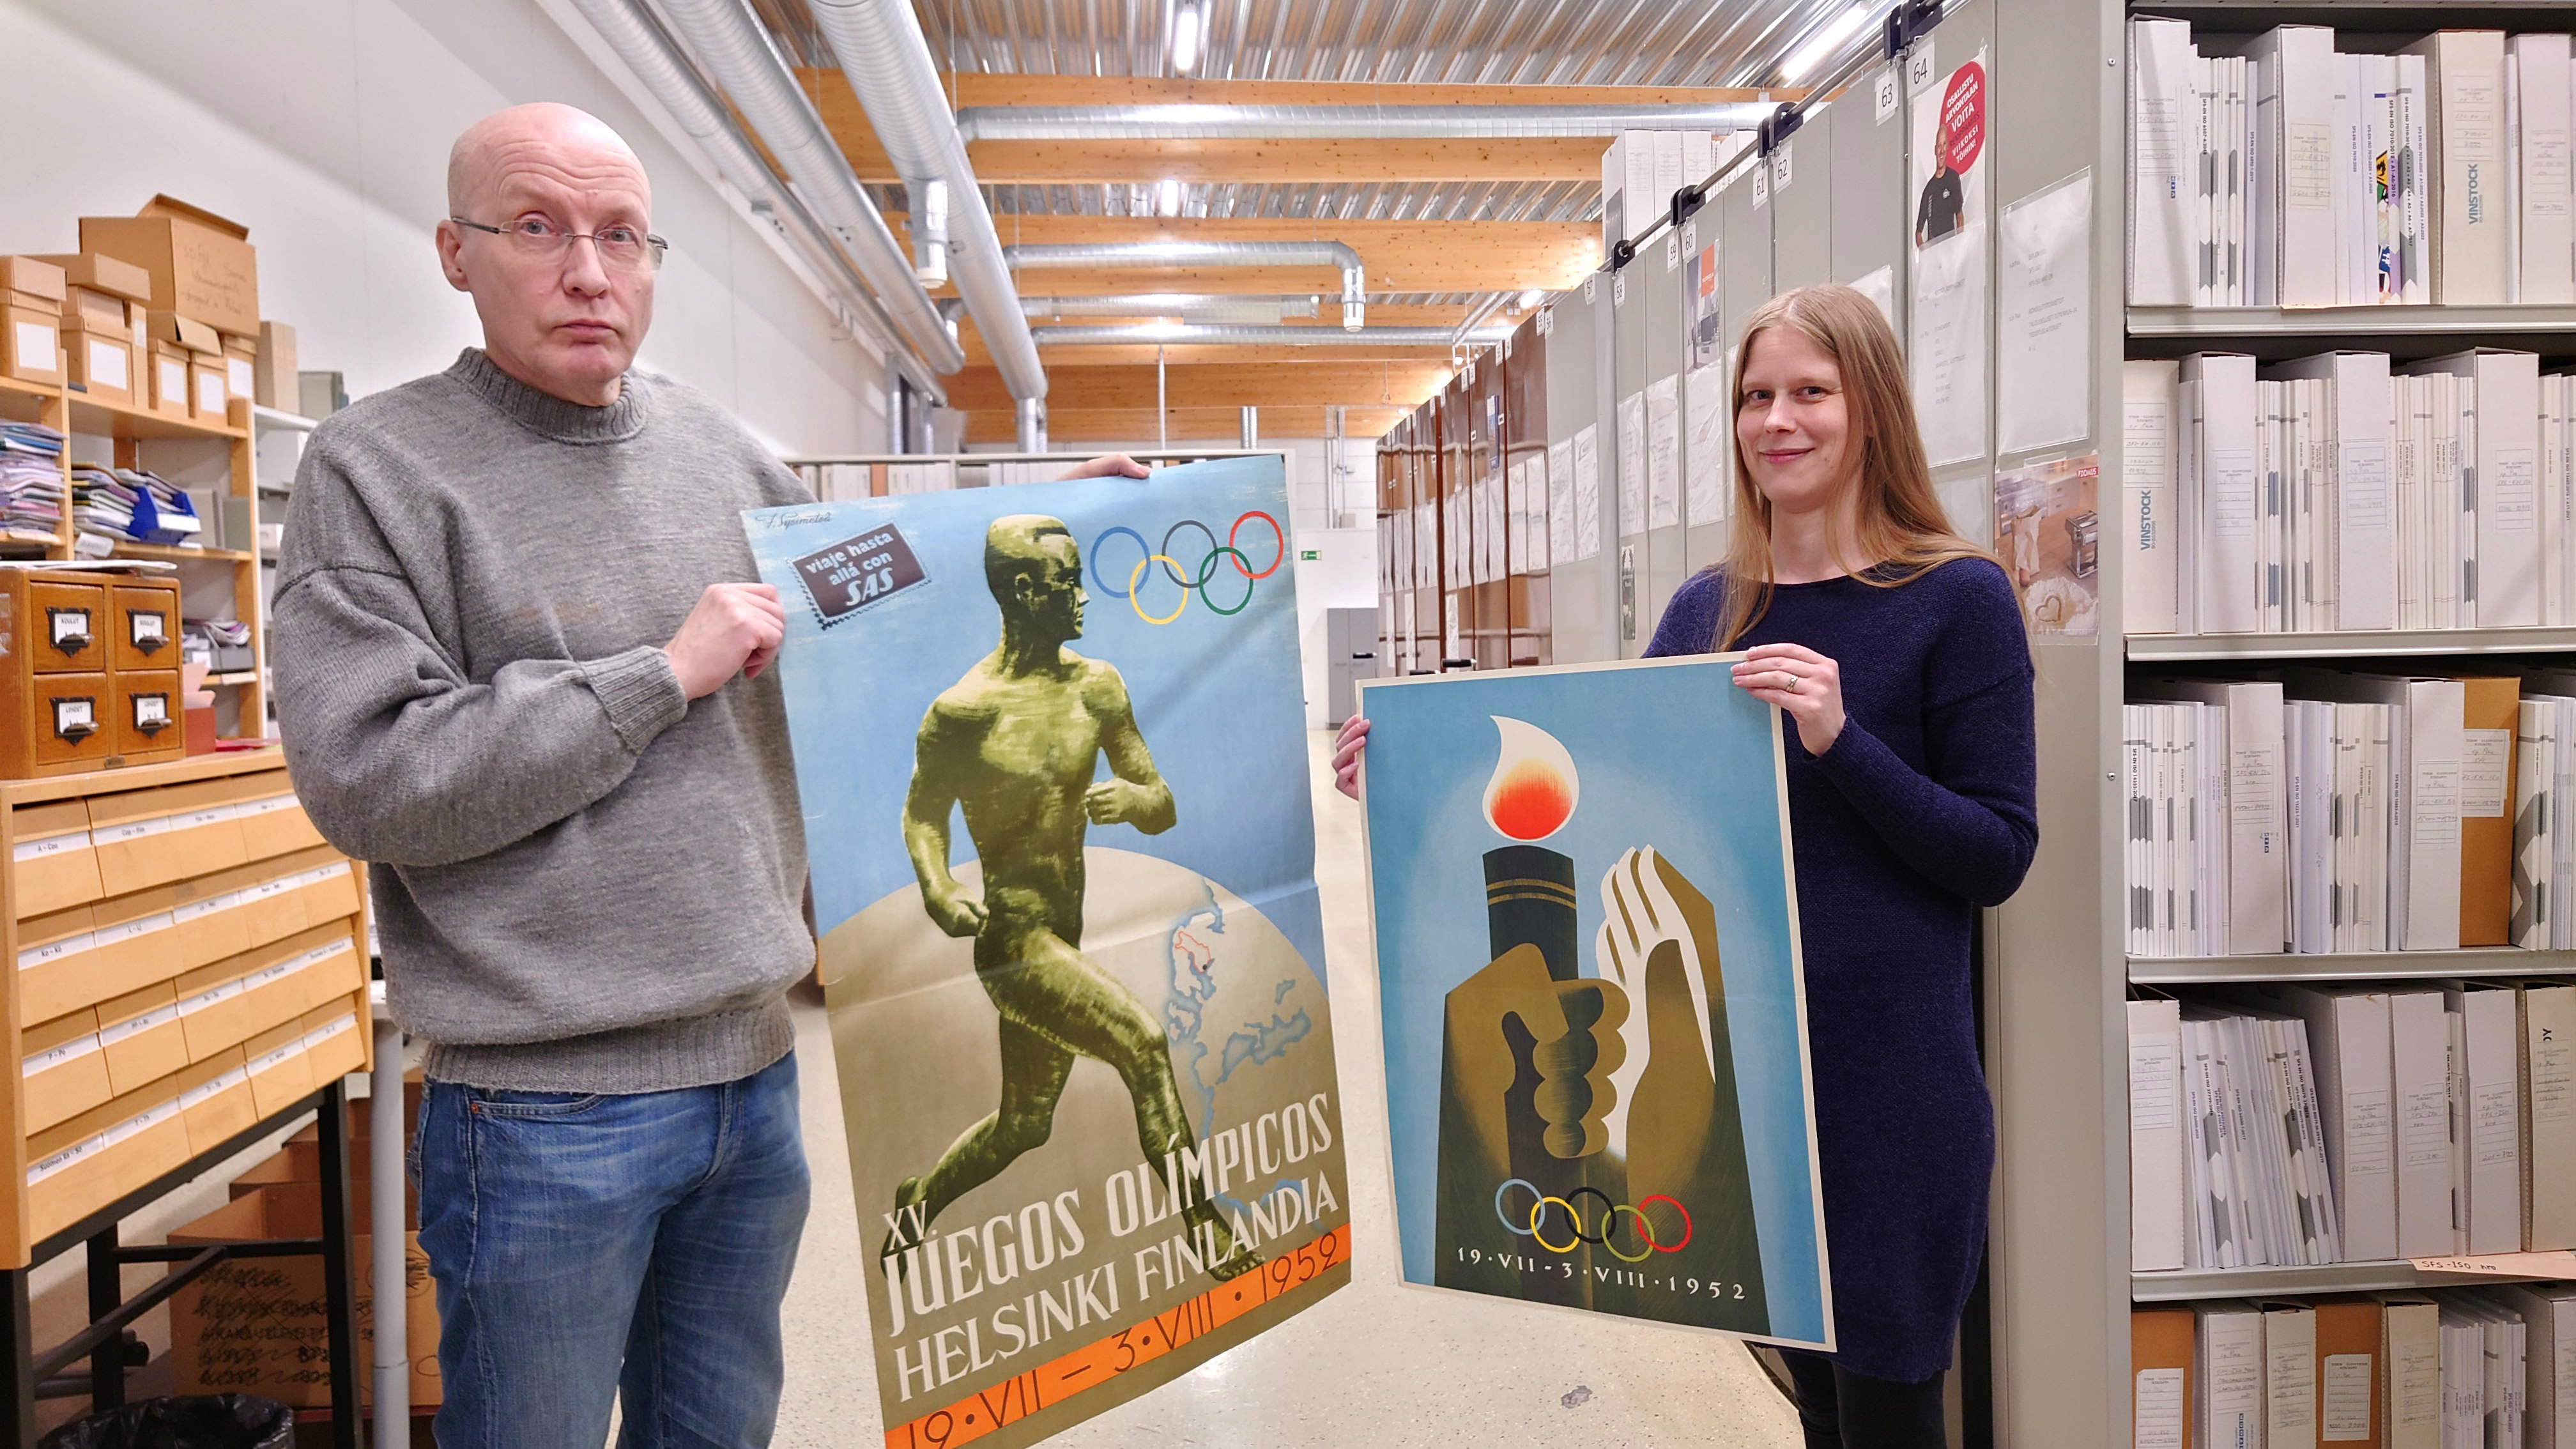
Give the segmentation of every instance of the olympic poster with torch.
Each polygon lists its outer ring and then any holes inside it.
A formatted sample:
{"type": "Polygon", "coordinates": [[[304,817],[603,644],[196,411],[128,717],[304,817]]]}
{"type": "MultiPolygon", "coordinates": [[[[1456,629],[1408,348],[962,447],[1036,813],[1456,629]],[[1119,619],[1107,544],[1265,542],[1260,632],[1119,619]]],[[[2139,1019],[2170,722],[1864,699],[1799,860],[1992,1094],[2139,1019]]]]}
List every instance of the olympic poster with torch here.
{"type": "Polygon", "coordinates": [[[1725,655],[1364,683],[1360,711],[1373,721],[1363,784],[1376,953],[1386,1040],[1391,1148],[1403,1276],[1417,1284],[1675,1324],[1794,1346],[1830,1348],[1833,1340],[1811,1100],[1780,727],[1774,711],[1731,686],[1725,655]]]}
{"type": "Polygon", "coordinates": [[[745,514],[755,557],[789,607],[782,670],[857,1211],[872,1254],[868,1312],[849,1326],[872,1342],[889,1449],[1027,1446],[1152,1388],[1314,1303],[1349,1278],[1349,1199],[1318,909],[1283,459],[1272,454],[1163,470],[1147,481],[1099,480],[845,500],[745,514]]]}

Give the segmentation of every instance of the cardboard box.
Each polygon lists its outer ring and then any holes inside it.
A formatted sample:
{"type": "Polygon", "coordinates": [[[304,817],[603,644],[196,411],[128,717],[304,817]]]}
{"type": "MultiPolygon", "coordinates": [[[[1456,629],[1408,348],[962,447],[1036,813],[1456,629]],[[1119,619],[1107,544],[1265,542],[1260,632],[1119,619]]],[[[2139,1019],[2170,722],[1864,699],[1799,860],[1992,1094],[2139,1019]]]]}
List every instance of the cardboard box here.
{"type": "MultiPolygon", "coordinates": [[[[328,1404],[327,1329],[320,1307],[325,1300],[321,1260],[314,1256],[243,1260],[222,1264],[175,1294],[171,1301],[171,1357],[175,1393],[244,1392],[307,1408],[328,1404]]],[[[318,1237],[322,1231],[318,1183],[297,1182],[266,1186],[170,1233],[171,1244],[318,1237]]],[[[408,1395],[415,1407],[441,1403],[437,1360],[438,1322],[434,1282],[414,1232],[406,1232],[405,1339],[411,1370],[408,1395]]],[[[352,1257],[357,1274],[357,1352],[362,1363],[373,1363],[374,1301],[372,1243],[364,1216],[353,1212],[352,1257]]],[[[362,1393],[372,1396],[372,1375],[360,1375],[362,1393]]]]}
{"type": "Polygon", "coordinates": [[[77,799],[18,806],[12,810],[14,914],[20,919],[46,914],[98,899],[103,895],[85,802],[77,799]]]}
{"type": "Polygon", "coordinates": [[[132,1092],[159,1078],[181,1072],[190,1065],[172,983],[161,982],[99,1005],[96,1011],[108,1080],[116,1093],[132,1092]]]}
{"type": "Polygon", "coordinates": [[[147,373],[150,411],[183,420],[191,415],[191,399],[190,352],[175,344],[152,340],[148,342],[150,363],[147,373]]]}
{"type": "Polygon", "coordinates": [[[71,286],[63,314],[65,325],[116,336],[130,342],[132,338],[133,316],[128,300],[120,295],[84,286],[71,286]]]}
{"type": "Polygon", "coordinates": [[[133,342],[120,331],[100,331],[72,325],[74,319],[66,313],[66,324],[61,331],[61,344],[66,355],[66,382],[92,398],[136,405],[135,388],[138,379],[133,342]]]}
{"type": "Polygon", "coordinates": [[[228,396],[249,400],[255,394],[258,343],[255,338],[224,334],[222,338],[228,396]]]}
{"type": "Polygon", "coordinates": [[[66,298],[66,280],[63,268],[36,256],[0,256],[0,293],[8,294],[0,300],[12,305],[59,312],[66,298]]]}
{"type": "Polygon", "coordinates": [[[193,1155],[202,1155],[219,1149],[235,1137],[257,1125],[259,1120],[249,1087],[245,1055],[235,1046],[191,1065],[173,1078],[181,1087],[180,1100],[193,1155]]]}
{"type": "Polygon", "coordinates": [[[66,1016],[27,1027],[22,1034],[22,1118],[25,1131],[32,1135],[69,1120],[104,1103],[112,1097],[111,1077],[102,1048],[95,1011],[86,1008],[66,1016]]]}
{"type": "Polygon", "coordinates": [[[144,269],[113,257],[93,252],[51,254],[32,258],[61,268],[68,285],[107,294],[143,306],[149,306],[152,294],[152,278],[144,269]]]}
{"type": "Polygon", "coordinates": [[[221,335],[215,328],[181,313],[149,308],[146,312],[146,334],[151,340],[172,343],[195,355],[220,357],[223,350],[221,335]]]}
{"type": "Polygon", "coordinates": [[[297,412],[301,402],[295,333],[291,326],[274,320],[262,320],[254,365],[252,395],[257,405],[287,412],[297,412]]]}
{"type": "Polygon", "coordinates": [[[93,907],[85,904],[19,922],[17,962],[20,1012],[25,1020],[41,1022],[124,993],[99,989],[92,968],[95,945],[93,907]]]}
{"type": "Polygon", "coordinates": [[[255,336],[259,326],[255,249],[247,242],[247,229],[215,214],[159,194],[133,218],[84,217],[80,221],[81,250],[109,255],[140,267],[150,275],[152,307],[186,314],[226,331],[255,336]]]}
{"type": "Polygon", "coordinates": [[[213,354],[195,353],[191,354],[192,400],[192,417],[198,421],[221,425],[229,423],[230,396],[225,359],[219,350],[213,354]]]}
{"type": "Polygon", "coordinates": [[[60,313],[12,304],[0,310],[5,316],[5,327],[0,327],[0,372],[18,380],[58,386],[65,379],[58,335],[60,313]]]}

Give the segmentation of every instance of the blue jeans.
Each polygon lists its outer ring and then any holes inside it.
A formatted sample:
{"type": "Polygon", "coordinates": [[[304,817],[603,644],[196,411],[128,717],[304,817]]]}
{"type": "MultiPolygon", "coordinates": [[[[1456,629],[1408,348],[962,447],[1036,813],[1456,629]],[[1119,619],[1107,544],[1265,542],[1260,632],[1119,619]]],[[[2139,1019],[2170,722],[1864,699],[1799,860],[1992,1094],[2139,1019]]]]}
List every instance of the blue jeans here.
{"type": "Polygon", "coordinates": [[[434,1424],[441,1449],[560,1449],[605,1443],[612,1401],[622,1394],[621,1449],[755,1449],[770,1442],[784,1373],[779,1315],[808,1207],[809,1181],[801,1140],[793,1054],[755,1075],[720,1085],[632,1096],[489,1091],[432,1081],[423,1094],[413,1153],[423,1246],[437,1287],[443,1400],[434,1424]]]}

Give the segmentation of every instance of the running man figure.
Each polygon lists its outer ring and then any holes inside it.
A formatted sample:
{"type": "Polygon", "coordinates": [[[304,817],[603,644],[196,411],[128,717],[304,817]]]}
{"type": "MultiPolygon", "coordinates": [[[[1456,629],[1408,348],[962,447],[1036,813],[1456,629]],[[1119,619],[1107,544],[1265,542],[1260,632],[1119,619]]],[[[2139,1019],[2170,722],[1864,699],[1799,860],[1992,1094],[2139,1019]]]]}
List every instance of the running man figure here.
{"type": "MultiPolygon", "coordinates": [[[[926,1175],[901,1182],[885,1255],[909,1246],[948,1205],[1045,1142],[1074,1058],[1090,1056],[1112,1066],[1131,1093],[1143,1159],[1162,1173],[1169,1153],[1195,1144],[1158,1019],[1116,978],[1080,952],[1088,824],[1127,824],[1156,835],[1176,823],[1176,806],[1141,737],[1123,680],[1114,667],[1063,647],[1081,634],[1084,596],[1078,548],[1062,521],[1018,514],[993,521],[987,535],[984,571],[1003,620],[999,646],[935,701],[920,726],[903,830],[929,916],[951,937],[973,937],[976,974],[998,1012],[1002,1086],[998,1109],[963,1133],[926,1175]],[[949,865],[951,806],[960,805],[983,870],[983,899],[963,895],[949,865]],[[1094,784],[1095,762],[1105,752],[1116,778],[1094,784]]],[[[1213,1204],[1200,1199],[1183,1210],[1215,1276],[1232,1278],[1259,1260],[1236,1244],[1213,1204]]]]}

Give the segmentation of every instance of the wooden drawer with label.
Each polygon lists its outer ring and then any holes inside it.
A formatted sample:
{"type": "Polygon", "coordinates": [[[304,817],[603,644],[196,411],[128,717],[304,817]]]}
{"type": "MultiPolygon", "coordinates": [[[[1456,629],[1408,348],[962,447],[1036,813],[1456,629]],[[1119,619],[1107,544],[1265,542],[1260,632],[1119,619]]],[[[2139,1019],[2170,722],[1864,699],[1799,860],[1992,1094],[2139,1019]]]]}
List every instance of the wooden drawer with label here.
{"type": "MultiPolygon", "coordinates": [[[[322,842],[294,795],[279,753],[268,751],[58,778],[0,780],[0,835],[12,848],[0,885],[0,946],[17,958],[0,1043],[20,1060],[18,1073],[0,1072],[0,1268],[27,1264],[33,1245],[178,1172],[199,1170],[189,1154],[212,1152],[369,1061],[364,871],[322,842]]],[[[155,675],[55,671],[40,680],[48,689],[104,677],[128,699],[155,675]]]]}
{"type": "Polygon", "coordinates": [[[179,593],[175,581],[104,573],[0,570],[0,728],[0,778],[32,778],[186,758],[178,696],[179,593]]]}
{"type": "Polygon", "coordinates": [[[111,584],[111,664],[115,671],[176,671],[178,661],[180,622],[176,588],[140,583],[111,584]]]}

